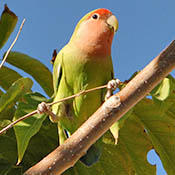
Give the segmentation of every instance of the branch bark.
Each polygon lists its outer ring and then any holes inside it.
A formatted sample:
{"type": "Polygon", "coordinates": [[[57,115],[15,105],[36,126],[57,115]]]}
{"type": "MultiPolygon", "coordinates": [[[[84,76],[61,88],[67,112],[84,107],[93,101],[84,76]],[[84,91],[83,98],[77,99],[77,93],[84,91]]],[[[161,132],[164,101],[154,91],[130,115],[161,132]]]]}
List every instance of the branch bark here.
{"type": "Polygon", "coordinates": [[[83,125],[68,139],[65,142],[65,143],[57,148],[42,160],[38,163],[26,171],[23,175],[58,175],[74,165],[86,152],[91,145],[97,140],[109,129],[112,124],[118,120],[130,109],[139,101],[147,95],[159,82],[170,73],[174,67],[175,69],[175,40],[170,45],[151,62],[137,75],[127,84],[127,86],[118,93],[108,99],[83,125]]]}

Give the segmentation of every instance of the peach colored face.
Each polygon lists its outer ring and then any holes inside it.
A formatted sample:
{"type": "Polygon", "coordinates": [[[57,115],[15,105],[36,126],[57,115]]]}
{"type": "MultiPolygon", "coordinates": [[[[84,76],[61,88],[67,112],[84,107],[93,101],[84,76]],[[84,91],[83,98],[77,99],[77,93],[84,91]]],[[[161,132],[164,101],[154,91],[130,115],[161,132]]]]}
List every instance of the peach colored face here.
{"type": "MultiPolygon", "coordinates": [[[[111,51],[111,47],[112,41],[115,31],[117,27],[113,26],[108,23],[109,19],[116,20],[115,23],[116,23],[117,19],[115,17],[109,10],[105,9],[100,9],[93,11],[80,25],[78,31],[77,29],[76,39],[77,37],[76,43],[79,48],[85,52],[86,52],[91,55],[98,56],[105,56],[110,55],[111,51]]],[[[119,23],[115,24],[116,26],[119,25],[117,24],[119,23]]]]}

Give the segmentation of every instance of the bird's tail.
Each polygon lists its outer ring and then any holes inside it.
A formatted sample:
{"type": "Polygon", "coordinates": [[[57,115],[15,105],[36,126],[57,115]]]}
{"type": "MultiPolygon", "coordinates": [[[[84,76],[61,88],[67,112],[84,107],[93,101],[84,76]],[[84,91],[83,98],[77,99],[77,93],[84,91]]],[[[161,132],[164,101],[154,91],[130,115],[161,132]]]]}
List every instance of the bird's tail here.
{"type": "MultiPolygon", "coordinates": [[[[101,154],[102,148],[102,141],[100,138],[97,142],[90,147],[85,155],[80,158],[80,160],[84,165],[89,166],[93,165],[95,163],[99,160],[101,154]]],[[[58,123],[58,127],[59,143],[60,145],[64,143],[64,142],[69,136],[67,132],[63,129],[60,123],[58,123]]]]}
{"type": "Polygon", "coordinates": [[[95,144],[90,147],[85,155],[80,158],[80,161],[87,166],[90,166],[97,162],[99,160],[102,150],[102,144],[99,143],[101,143],[101,139],[99,140],[95,143],[95,144]]]}

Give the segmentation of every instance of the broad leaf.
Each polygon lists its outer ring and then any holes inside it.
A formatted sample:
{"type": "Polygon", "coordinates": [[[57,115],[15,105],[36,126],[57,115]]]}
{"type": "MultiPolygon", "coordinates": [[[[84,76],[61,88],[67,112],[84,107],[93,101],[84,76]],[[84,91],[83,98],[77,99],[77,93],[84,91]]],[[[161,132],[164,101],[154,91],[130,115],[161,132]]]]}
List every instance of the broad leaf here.
{"type": "MultiPolygon", "coordinates": [[[[26,150],[30,140],[39,130],[41,128],[42,124],[45,119],[47,115],[43,114],[36,114],[16,124],[14,127],[17,140],[18,150],[18,163],[20,163],[26,150]]],[[[28,93],[23,97],[23,101],[18,103],[17,109],[15,113],[14,120],[16,120],[21,117],[37,109],[38,104],[42,102],[47,100],[47,99],[38,93],[28,93]]]]}
{"type": "MultiPolygon", "coordinates": [[[[15,165],[17,160],[16,142],[15,136],[12,128],[11,130],[7,131],[6,134],[1,135],[0,138],[0,159],[4,159],[6,162],[7,160],[10,165],[15,165]]],[[[2,121],[0,121],[0,125],[2,125],[2,121]]],[[[2,166],[0,161],[0,167],[2,166]]]]}
{"type": "MultiPolygon", "coordinates": [[[[57,147],[58,143],[57,131],[57,127],[56,124],[51,123],[49,119],[47,117],[46,119],[42,124],[40,131],[35,135],[34,135],[30,141],[30,143],[26,152],[27,152],[24,157],[22,165],[18,166],[14,165],[17,163],[17,148],[15,136],[13,129],[8,130],[6,133],[0,136],[0,175],[22,175],[24,171],[30,167],[33,164],[37,163],[41,158],[45,156],[50,152],[57,147]]],[[[2,123],[0,120],[0,127],[2,123]]]]}
{"type": "Polygon", "coordinates": [[[47,94],[49,96],[51,96],[53,93],[53,89],[52,74],[46,66],[36,59],[33,58],[27,55],[17,52],[10,52],[10,53],[7,58],[7,62],[23,70],[32,76],[41,86],[47,94]]]}
{"type": "Polygon", "coordinates": [[[20,74],[13,70],[7,67],[3,66],[0,70],[0,85],[4,90],[8,90],[8,89],[12,84],[13,83],[20,78],[22,78],[22,76],[20,74]]]}
{"type": "MultiPolygon", "coordinates": [[[[104,147],[103,150],[102,155],[99,161],[91,167],[86,167],[82,164],[79,162],[72,168],[66,171],[63,175],[70,175],[77,174],[81,175],[82,174],[86,175],[97,174],[107,175],[114,174],[125,175],[136,175],[134,174],[142,175],[146,175],[150,174],[152,175],[156,175],[156,167],[151,165],[147,162],[147,155],[148,151],[152,149],[152,145],[150,140],[149,140],[148,136],[144,131],[144,129],[142,125],[140,125],[140,122],[135,115],[129,115],[131,116],[127,119],[126,119],[125,123],[121,129],[120,128],[120,133],[119,140],[117,145],[114,145],[113,139],[111,134],[111,140],[110,144],[104,143],[104,147]]],[[[106,136],[105,139],[106,141],[106,136]]]]}
{"type": "Polygon", "coordinates": [[[30,90],[33,84],[32,80],[28,78],[20,78],[22,79],[18,79],[16,82],[15,81],[12,85],[7,91],[6,93],[1,96],[0,101],[0,112],[1,112],[6,108],[13,104],[14,104],[21,98],[22,98],[23,95],[30,90]]]}
{"type": "Polygon", "coordinates": [[[4,10],[2,13],[0,21],[0,49],[2,48],[8,39],[11,34],[14,30],[15,27],[18,19],[16,15],[11,11],[9,9],[7,6],[8,5],[5,5],[4,10]]]}
{"type": "Polygon", "coordinates": [[[137,116],[140,120],[144,127],[152,142],[154,148],[160,157],[164,166],[164,167],[169,175],[173,175],[175,171],[175,158],[174,160],[175,154],[175,116],[175,109],[173,112],[170,108],[166,113],[161,113],[163,112],[159,110],[159,106],[155,104],[150,100],[146,100],[148,101],[143,101],[136,106],[135,112],[137,116]]]}
{"type": "Polygon", "coordinates": [[[40,129],[39,132],[32,137],[23,158],[21,165],[23,167],[23,171],[31,167],[31,165],[33,165],[39,161],[52,151],[58,146],[57,125],[52,123],[51,123],[49,118],[46,118],[42,124],[40,129]]]}
{"type": "Polygon", "coordinates": [[[11,164],[7,161],[3,159],[0,159],[0,163],[1,161],[0,166],[0,175],[22,175],[22,168],[18,166],[16,166],[12,164],[11,164]]]}
{"type": "Polygon", "coordinates": [[[160,84],[154,88],[154,89],[151,93],[152,96],[158,100],[162,101],[166,99],[169,95],[171,91],[171,82],[169,78],[164,78],[160,84]]]}
{"type": "Polygon", "coordinates": [[[105,144],[103,153],[101,158],[99,162],[93,166],[89,168],[84,167],[81,163],[77,163],[74,167],[68,170],[64,173],[65,175],[82,174],[102,174],[107,175],[116,173],[122,175],[130,174],[133,175],[137,174],[148,175],[146,174],[156,175],[156,167],[148,163],[147,158],[147,154],[153,147],[159,155],[165,169],[169,175],[174,175],[175,169],[175,159],[174,161],[175,153],[175,92],[175,83],[173,78],[170,75],[162,81],[159,86],[155,88],[159,93],[158,97],[165,98],[160,100],[159,99],[155,100],[149,99],[144,99],[134,107],[128,117],[121,126],[118,124],[116,128],[115,127],[112,129],[119,129],[119,137],[118,144],[114,147],[114,140],[108,131],[103,140],[105,144]],[[165,107],[161,108],[160,109],[160,104],[165,107]],[[168,86],[168,90],[164,87],[164,86],[168,86]],[[161,103],[156,101],[159,100],[161,103]]]}
{"type": "Polygon", "coordinates": [[[0,129],[2,129],[11,123],[11,121],[9,120],[7,120],[3,119],[5,120],[0,120],[0,129]]]}
{"type": "MultiPolygon", "coordinates": [[[[110,130],[115,140],[115,144],[117,144],[118,143],[119,133],[120,128],[122,128],[126,120],[130,115],[132,113],[132,109],[130,110],[119,120],[113,124],[110,128],[110,130]]],[[[106,135],[102,136],[105,137],[105,136],[106,135]]]]}
{"type": "Polygon", "coordinates": [[[13,117],[16,110],[14,105],[12,104],[13,105],[8,105],[8,107],[7,107],[1,112],[0,113],[0,120],[6,119],[7,120],[12,120],[13,117]]]}
{"type": "MultiPolygon", "coordinates": [[[[15,165],[17,161],[16,141],[13,129],[10,129],[4,134],[0,136],[0,170],[0,175],[22,175],[22,167],[18,167],[15,165]]],[[[2,126],[4,125],[2,124],[7,122],[4,119],[3,123],[1,120],[0,122],[0,126],[2,126]]],[[[0,128],[1,130],[1,127],[0,128]]]]}
{"type": "Polygon", "coordinates": [[[4,94],[2,90],[0,88],[0,97],[4,94]]]}
{"type": "MultiPolygon", "coordinates": [[[[156,175],[156,165],[150,165],[147,160],[147,154],[151,149],[155,149],[159,156],[168,175],[174,175],[175,170],[174,167],[175,163],[174,159],[175,155],[175,95],[175,82],[172,76],[167,77],[170,89],[168,94],[164,100],[160,100],[153,97],[155,99],[149,99],[145,98],[140,102],[129,112],[127,117],[120,121],[118,127],[119,131],[119,135],[117,145],[114,144],[114,139],[111,133],[108,131],[103,138],[103,144],[104,146],[102,154],[99,161],[91,167],[85,167],[79,160],[75,166],[63,173],[63,175],[79,175],[83,174],[87,175],[94,174],[110,175],[108,174],[133,175],[146,175],[150,174],[152,175],[156,175]]],[[[22,164],[24,169],[23,172],[31,166],[36,163],[43,158],[50,152],[57,146],[57,135],[56,126],[50,122],[48,118],[42,123],[41,128],[36,135],[33,136],[27,149],[23,159],[22,164]],[[48,125],[50,127],[45,127],[48,125]]],[[[164,91],[160,91],[160,97],[164,96],[164,91]]],[[[21,109],[25,109],[26,113],[30,111],[23,107],[21,109]]],[[[26,99],[22,102],[27,105],[27,101],[26,99]]],[[[33,98],[37,101],[37,97],[33,98]]],[[[28,127],[28,123],[26,123],[26,127],[28,127]]],[[[166,81],[161,81],[164,83],[166,81]]]]}

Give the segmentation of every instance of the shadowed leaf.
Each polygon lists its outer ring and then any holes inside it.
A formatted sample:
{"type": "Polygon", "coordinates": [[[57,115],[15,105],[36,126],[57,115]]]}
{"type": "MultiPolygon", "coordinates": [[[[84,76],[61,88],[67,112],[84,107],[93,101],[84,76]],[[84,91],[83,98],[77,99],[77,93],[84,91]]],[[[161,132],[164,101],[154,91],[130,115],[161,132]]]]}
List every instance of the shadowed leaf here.
{"type": "MultiPolygon", "coordinates": [[[[22,167],[18,167],[15,165],[17,160],[17,152],[15,135],[13,129],[12,129],[10,130],[9,130],[4,134],[0,136],[0,175],[22,175],[22,167]]],[[[0,125],[5,122],[9,123],[8,122],[4,120],[5,121],[0,121],[0,125]]]]}
{"type": "Polygon", "coordinates": [[[1,112],[0,113],[0,120],[7,119],[8,120],[12,120],[13,117],[16,109],[15,108],[13,104],[12,105],[8,105],[8,107],[7,107],[1,112]]]}
{"type": "Polygon", "coordinates": [[[7,67],[3,66],[0,70],[0,76],[1,74],[0,79],[0,86],[5,90],[7,90],[12,84],[13,83],[20,78],[22,78],[22,76],[20,74],[13,70],[7,67]]]}
{"type": "Polygon", "coordinates": [[[0,97],[4,94],[2,90],[0,88],[0,97]]]}

